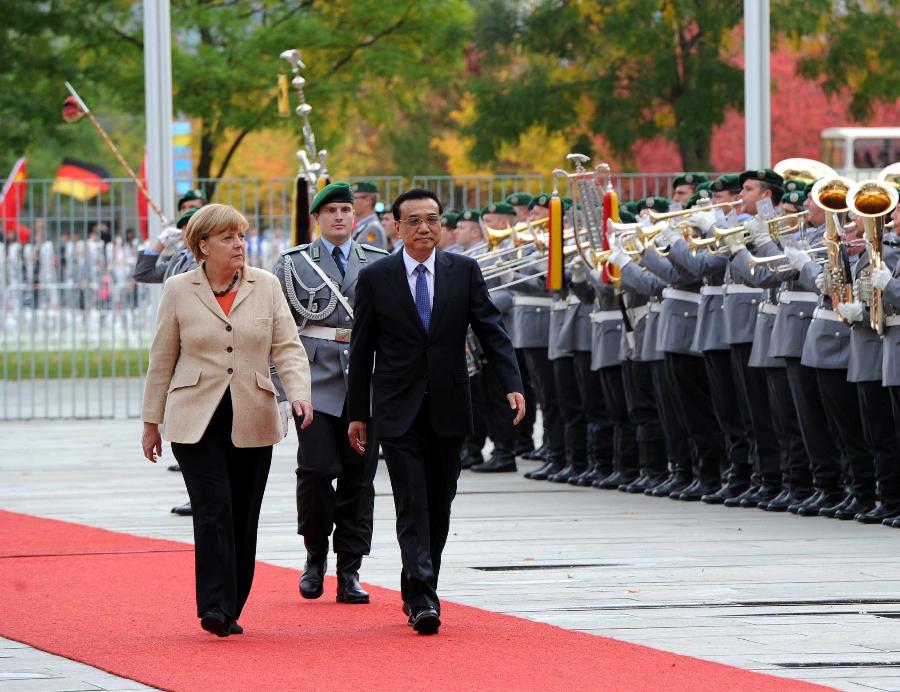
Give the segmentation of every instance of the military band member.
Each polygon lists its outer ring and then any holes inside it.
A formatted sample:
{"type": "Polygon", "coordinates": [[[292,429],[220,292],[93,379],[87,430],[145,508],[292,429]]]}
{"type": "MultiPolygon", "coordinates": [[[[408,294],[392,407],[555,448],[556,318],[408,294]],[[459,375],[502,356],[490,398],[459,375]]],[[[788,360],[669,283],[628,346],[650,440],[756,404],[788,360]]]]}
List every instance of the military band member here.
{"type": "Polygon", "coordinates": [[[455,231],[457,224],[458,213],[450,211],[445,211],[441,216],[441,231],[439,248],[449,252],[460,252],[460,249],[455,237],[455,231]]]}
{"type": "Polygon", "coordinates": [[[373,482],[377,464],[377,442],[373,439],[361,457],[351,448],[346,433],[349,424],[346,405],[350,334],[353,326],[354,293],[359,270],[389,254],[383,249],[353,241],[354,195],[348,184],[337,182],[322,188],[309,208],[321,231],[320,238],[282,253],[274,270],[282,284],[310,362],[315,416],[312,424],[303,431],[295,418],[298,439],[296,496],[299,534],[303,536],[307,555],[300,583],[301,596],[310,600],[322,596],[330,536],[333,530],[332,548],[337,555],[337,602],[369,603],[369,595],[359,585],[359,571],[363,556],[371,550],[374,492],[373,482]]]}
{"type": "Polygon", "coordinates": [[[515,192],[506,197],[505,201],[513,207],[516,213],[515,222],[518,223],[527,221],[529,218],[533,196],[524,192],[515,192]]]}
{"type": "Polygon", "coordinates": [[[708,177],[701,173],[685,173],[676,177],[673,183],[673,191],[671,201],[676,204],[681,205],[682,208],[686,208],[688,200],[694,195],[697,186],[708,181],[708,177]]]}
{"type": "Polygon", "coordinates": [[[381,249],[388,250],[388,241],[387,236],[376,212],[376,205],[378,201],[379,194],[377,185],[370,181],[360,181],[353,184],[352,189],[354,196],[353,207],[357,221],[352,233],[352,240],[358,243],[371,245],[381,249]]]}
{"type": "Polygon", "coordinates": [[[207,202],[198,191],[190,190],[178,199],[177,210],[179,216],[175,226],[165,228],[152,246],[138,252],[133,275],[135,281],[143,283],[163,283],[167,277],[195,269],[197,265],[189,249],[185,247],[182,241],[182,231],[191,217],[192,211],[204,206],[207,202]]]}
{"type": "Polygon", "coordinates": [[[382,213],[381,220],[382,225],[385,231],[388,246],[388,250],[392,253],[402,251],[403,244],[400,238],[399,229],[395,218],[394,220],[392,209],[388,208],[382,213]]]}

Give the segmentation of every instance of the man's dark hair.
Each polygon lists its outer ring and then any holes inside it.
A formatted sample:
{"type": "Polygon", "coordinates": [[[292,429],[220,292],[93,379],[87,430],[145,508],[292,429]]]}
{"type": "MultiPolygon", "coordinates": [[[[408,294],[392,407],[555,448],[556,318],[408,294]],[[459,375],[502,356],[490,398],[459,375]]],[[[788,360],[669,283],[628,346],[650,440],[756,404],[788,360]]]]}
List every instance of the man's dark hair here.
{"type": "Polygon", "coordinates": [[[784,191],[782,187],[774,184],[765,182],[761,182],[761,186],[762,190],[771,190],[772,196],[772,202],[774,206],[780,204],[781,199],[784,193],[784,191]]]}
{"type": "Polygon", "coordinates": [[[400,212],[400,208],[403,203],[411,200],[426,199],[426,198],[434,200],[437,204],[439,209],[439,214],[443,214],[443,207],[441,202],[436,194],[428,190],[420,188],[414,188],[400,194],[394,201],[391,208],[392,213],[396,221],[401,220],[400,212]]]}

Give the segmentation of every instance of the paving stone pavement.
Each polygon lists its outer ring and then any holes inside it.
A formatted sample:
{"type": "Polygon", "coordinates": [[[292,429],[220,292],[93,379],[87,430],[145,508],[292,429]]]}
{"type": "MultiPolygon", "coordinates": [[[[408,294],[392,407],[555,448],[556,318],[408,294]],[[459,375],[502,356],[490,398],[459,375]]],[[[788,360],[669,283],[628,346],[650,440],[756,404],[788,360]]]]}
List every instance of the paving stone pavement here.
{"type": "MultiPolygon", "coordinates": [[[[803,679],[845,690],[900,690],[900,532],[880,526],[717,507],[524,480],[520,472],[535,466],[528,462],[515,474],[481,475],[463,471],[441,577],[441,597],[469,605],[785,677],[803,679]]],[[[0,508],[141,535],[191,542],[191,520],[170,515],[170,507],[187,499],[180,475],[165,470],[174,459],[167,448],[163,464],[149,465],[139,452],[140,422],[133,420],[0,422],[0,508]]],[[[0,691],[124,690],[147,689],[137,683],[0,638],[0,691]]],[[[258,559],[299,570],[303,561],[302,541],[295,533],[294,474],[295,438],[277,444],[260,524],[258,559]]],[[[363,564],[363,581],[397,590],[400,565],[388,476],[382,465],[378,472],[373,553],[363,564]]]]}

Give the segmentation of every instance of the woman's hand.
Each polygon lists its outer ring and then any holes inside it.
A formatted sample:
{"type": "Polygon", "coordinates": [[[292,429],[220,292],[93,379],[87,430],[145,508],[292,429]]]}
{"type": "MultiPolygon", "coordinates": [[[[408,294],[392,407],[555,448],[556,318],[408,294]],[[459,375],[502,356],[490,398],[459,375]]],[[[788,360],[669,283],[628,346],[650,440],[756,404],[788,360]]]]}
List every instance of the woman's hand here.
{"type": "Polygon", "coordinates": [[[162,441],[158,424],[152,423],[144,422],[143,426],[142,441],[142,447],[144,455],[151,463],[155,463],[162,455],[162,441]]]}
{"type": "Polygon", "coordinates": [[[313,422],[313,409],[310,402],[298,400],[291,403],[295,416],[302,419],[300,429],[306,429],[313,422]]]}

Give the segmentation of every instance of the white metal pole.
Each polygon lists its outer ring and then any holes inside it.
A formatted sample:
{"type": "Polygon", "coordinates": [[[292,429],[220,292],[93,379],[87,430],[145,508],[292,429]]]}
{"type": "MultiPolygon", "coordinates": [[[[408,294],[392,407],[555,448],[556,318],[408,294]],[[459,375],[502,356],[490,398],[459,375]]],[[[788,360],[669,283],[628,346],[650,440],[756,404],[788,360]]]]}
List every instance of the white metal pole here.
{"type": "MultiPolygon", "coordinates": [[[[167,218],[174,219],[175,215],[172,125],[171,34],[169,0],[146,0],[143,4],[144,16],[144,59],[147,167],[147,186],[151,196],[159,201],[167,218]]],[[[161,230],[160,219],[151,214],[148,218],[149,238],[155,239],[161,230]]]]}
{"type": "Polygon", "coordinates": [[[770,0],[744,0],[745,78],[745,165],[748,169],[769,167],[771,160],[770,66],[770,0]]]}

